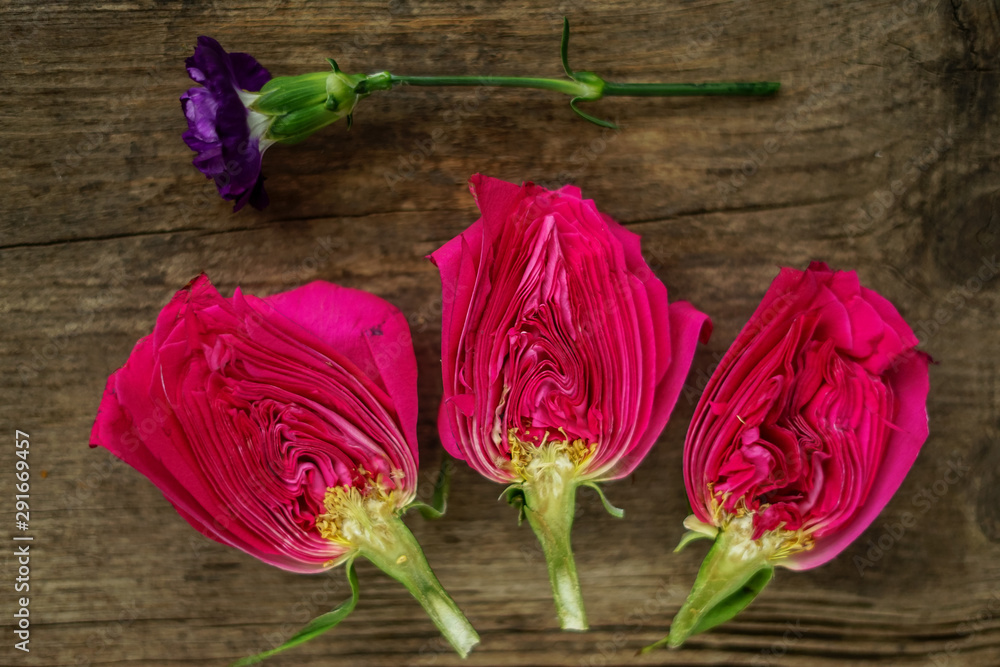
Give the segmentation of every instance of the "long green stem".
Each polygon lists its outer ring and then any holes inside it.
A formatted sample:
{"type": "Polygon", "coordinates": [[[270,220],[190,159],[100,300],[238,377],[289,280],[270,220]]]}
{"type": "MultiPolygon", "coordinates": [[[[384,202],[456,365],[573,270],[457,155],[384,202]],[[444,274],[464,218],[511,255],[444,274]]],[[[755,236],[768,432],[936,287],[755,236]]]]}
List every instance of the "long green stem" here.
{"type": "Polygon", "coordinates": [[[526,88],[547,90],[571,95],[570,107],[581,117],[600,126],[616,129],[616,125],[609,121],[599,119],[584,112],[578,106],[579,102],[598,100],[605,96],[661,97],[674,96],[764,96],[776,93],[781,85],[775,82],[695,83],[621,83],[607,82],[592,72],[572,72],[566,63],[564,50],[563,56],[567,79],[556,79],[529,77],[457,76],[410,76],[394,75],[386,71],[367,76],[355,89],[358,94],[365,95],[377,90],[387,90],[400,85],[425,86],[464,86],[526,88]]]}
{"type": "Polygon", "coordinates": [[[359,552],[379,568],[404,585],[421,605],[444,636],[460,656],[464,658],[479,641],[478,634],[455,603],[443,588],[431,569],[417,541],[399,517],[392,516],[380,526],[381,543],[361,546],[359,552]]]}
{"type": "Polygon", "coordinates": [[[556,484],[525,482],[522,487],[525,503],[525,514],[541,545],[545,556],[554,599],[562,629],[582,631],[588,628],[587,620],[570,540],[570,534],[575,512],[575,498],[576,486],[572,481],[562,478],[565,483],[556,484]]]}
{"type": "Polygon", "coordinates": [[[607,96],[656,97],[681,96],[764,96],[776,93],[780,87],[780,83],[774,82],[688,83],[617,83],[598,80],[551,79],[547,78],[504,76],[416,76],[396,75],[385,72],[369,76],[366,90],[386,90],[396,85],[426,86],[442,86],[509,87],[547,90],[583,98],[607,96]]]}
{"type": "Polygon", "coordinates": [[[604,82],[603,96],[657,97],[674,96],[764,96],[776,93],[780,87],[780,83],[774,82],[693,83],[626,83],[604,82]]]}
{"type": "Polygon", "coordinates": [[[581,87],[578,82],[565,79],[555,79],[527,77],[461,76],[404,76],[390,75],[392,85],[433,86],[474,86],[528,88],[547,90],[573,95],[581,95],[581,87]]]}
{"type": "MultiPolygon", "coordinates": [[[[512,76],[419,76],[397,75],[384,71],[368,75],[344,75],[339,69],[335,61],[328,59],[334,71],[327,84],[327,95],[323,107],[326,112],[347,115],[349,125],[352,118],[351,113],[357,100],[374,92],[389,90],[397,86],[458,86],[524,88],[546,90],[569,95],[571,109],[582,118],[603,127],[617,129],[615,123],[597,118],[581,110],[579,103],[599,100],[606,96],[631,97],[708,96],[764,96],[776,93],[781,85],[776,82],[670,83],[623,83],[609,82],[592,72],[571,70],[568,59],[569,23],[564,19],[560,53],[562,65],[567,78],[560,79],[512,76]]],[[[289,142],[300,139],[303,135],[297,132],[305,123],[296,117],[292,123],[295,135],[280,125],[274,132],[277,140],[289,142]],[[283,135],[277,130],[285,130],[283,135]]],[[[288,96],[277,95],[274,100],[284,102],[288,96]]],[[[258,105],[271,103],[257,101],[258,105]]]]}

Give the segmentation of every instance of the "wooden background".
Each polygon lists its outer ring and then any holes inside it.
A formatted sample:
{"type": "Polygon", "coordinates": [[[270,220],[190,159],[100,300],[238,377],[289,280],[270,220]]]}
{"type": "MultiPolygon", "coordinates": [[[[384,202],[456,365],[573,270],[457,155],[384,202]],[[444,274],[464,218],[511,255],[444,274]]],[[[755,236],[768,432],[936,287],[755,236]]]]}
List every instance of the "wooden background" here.
{"type": "MultiPolygon", "coordinates": [[[[0,665],[215,666],[273,644],[347,596],[342,578],[287,574],[196,535],[146,479],[86,444],[102,388],[173,292],[203,269],[226,295],[237,285],[262,296],[320,278],[376,292],[409,313],[420,366],[422,459],[434,472],[441,456],[433,422],[440,393],[438,277],[426,256],[477,218],[465,181],[474,172],[553,186],[571,181],[644,239],[645,256],[672,293],[711,314],[717,331],[695,360],[688,390],[658,446],[632,477],[605,489],[628,516],[613,520],[585,490],[573,538],[592,630],[585,634],[560,633],[535,538],[497,498],[500,488],[458,467],[449,514],[440,522],[409,521],[442,580],[483,636],[467,665],[739,664],[762,665],[1000,665],[1000,423],[997,253],[1000,249],[999,8],[996,0],[754,0],[501,2],[221,0],[4,1],[0,33],[0,426],[0,513],[8,541],[14,532],[14,430],[31,436],[31,653],[13,650],[14,547],[3,547],[0,665]],[[744,615],[676,651],[635,658],[634,650],[662,636],[693,580],[705,545],[671,555],[688,511],[680,470],[681,443],[698,391],[782,264],[801,268],[815,258],[852,270],[897,305],[933,356],[930,439],[898,494],[869,530],[830,565],[800,574],[784,570],[744,615]],[[574,24],[570,62],[620,81],[780,80],[784,87],[777,99],[604,100],[588,110],[621,123],[617,133],[579,121],[560,96],[541,92],[406,89],[365,99],[350,133],[342,123],[295,148],[275,147],[265,157],[271,208],[234,214],[190,163],[178,97],[188,86],[183,64],[199,34],[211,34],[230,50],[252,52],[275,76],[321,70],[330,55],[347,71],[559,76],[558,39],[563,14],[574,24]],[[908,512],[916,522],[902,534],[896,527],[908,512]]],[[[340,628],[277,659],[272,665],[459,665],[405,589],[363,563],[360,607],[340,628]]]]}

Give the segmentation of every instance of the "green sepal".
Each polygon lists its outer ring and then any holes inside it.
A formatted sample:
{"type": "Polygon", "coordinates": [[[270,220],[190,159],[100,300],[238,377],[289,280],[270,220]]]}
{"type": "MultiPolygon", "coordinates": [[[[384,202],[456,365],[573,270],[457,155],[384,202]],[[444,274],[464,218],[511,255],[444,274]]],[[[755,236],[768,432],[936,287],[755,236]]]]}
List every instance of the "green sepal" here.
{"type": "Polygon", "coordinates": [[[701,619],[696,625],[692,635],[704,632],[733,618],[751,603],[773,578],[775,568],[768,566],[756,572],[737,590],[714,607],[701,615],[701,619]]]}
{"type": "Polygon", "coordinates": [[[500,497],[511,506],[518,510],[518,527],[522,524],[526,517],[525,511],[526,507],[526,501],[524,491],[521,483],[514,483],[505,488],[500,497]]]}
{"type": "Polygon", "coordinates": [[[702,539],[714,539],[714,537],[698,531],[690,530],[683,534],[678,544],[673,551],[674,553],[678,553],[684,549],[689,543],[702,539]]]}
{"type": "Polygon", "coordinates": [[[271,79],[261,88],[259,97],[249,105],[252,110],[268,115],[279,116],[323,103],[327,97],[327,82],[328,72],[320,72],[294,76],[282,76],[271,79]]]}
{"type": "Polygon", "coordinates": [[[425,519],[439,519],[445,514],[447,507],[447,500],[450,490],[450,482],[451,474],[454,468],[454,464],[450,456],[444,454],[438,475],[436,480],[432,497],[430,504],[419,501],[412,502],[402,509],[404,514],[412,509],[417,509],[425,519]]]}
{"type": "Polygon", "coordinates": [[[586,487],[592,489],[597,493],[606,511],[615,518],[623,518],[625,513],[623,509],[617,507],[611,504],[602,490],[597,483],[590,481],[580,483],[580,486],[586,487]]]}
{"type": "Polygon", "coordinates": [[[303,643],[335,627],[353,611],[359,599],[359,587],[353,557],[346,564],[346,570],[352,596],[334,609],[313,619],[307,625],[285,642],[276,648],[251,656],[243,658],[233,663],[230,667],[243,667],[256,664],[278,653],[303,643]]]}
{"type": "Polygon", "coordinates": [[[270,139],[286,144],[295,144],[305,139],[320,129],[342,118],[345,114],[339,112],[329,111],[322,103],[315,106],[297,110],[276,118],[269,127],[265,136],[270,139]]]}
{"type": "Polygon", "coordinates": [[[689,637],[706,631],[733,618],[747,606],[766,586],[773,579],[774,568],[770,552],[738,531],[723,530],[718,533],[713,544],[700,568],[691,592],[673,620],[667,637],[644,648],[639,653],[644,653],[666,645],[675,648],[683,644],[689,637]]]}
{"type": "Polygon", "coordinates": [[[339,72],[341,71],[337,63],[333,58],[327,57],[326,60],[329,64],[334,72],[339,72]]]}

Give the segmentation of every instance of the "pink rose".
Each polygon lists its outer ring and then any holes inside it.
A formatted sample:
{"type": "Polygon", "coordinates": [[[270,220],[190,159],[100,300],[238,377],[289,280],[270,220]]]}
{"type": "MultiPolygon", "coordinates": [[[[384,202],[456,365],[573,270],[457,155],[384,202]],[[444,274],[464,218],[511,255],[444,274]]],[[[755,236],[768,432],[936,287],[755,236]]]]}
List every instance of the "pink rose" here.
{"type": "MultiPolygon", "coordinates": [[[[407,585],[417,570],[428,595],[444,596],[437,615],[449,604],[461,616],[431,573],[414,539],[397,516],[414,500],[417,480],[417,424],[416,366],[407,321],[397,309],[374,295],[321,282],[262,299],[236,292],[232,298],[223,298],[203,274],[177,293],[159,315],[153,333],[138,342],[125,366],[110,376],[91,436],[92,446],[101,445],[151,480],[191,526],[210,538],[242,550],[263,561],[295,572],[319,572],[361,554],[407,585]],[[403,553],[406,566],[391,565],[403,553]]],[[[475,634],[469,626],[464,641],[466,653],[475,634]]]]}
{"type": "Polygon", "coordinates": [[[444,298],[442,344],[444,394],[438,427],[446,450],[492,480],[514,485],[515,495],[523,494],[524,511],[545,547],[563,627],[585,629],[582,603],[563,593],[578,587],[569,542],[576,486],[621,478],[630,474],[657,440],[676,402],[699,340],[708,338],[709,319],[684,301],[668,304],[666,288],[642,259],[639,237],[603,214],[572,185],[553,192],[530,183],[520,186],[479,175],[471,178],[471,188],[483,217],[431,256],[441,273],[444,298]]]}
{"type": "Polygon", "coordinates": [[[717,540],[691,595],[671,629],[670,644],[677,645],[697,629],[698,617],[713,608],[706,595],[720,595],[719,581],[755,581],[762,587],[775,564],[797,570],[819,566],[836,556],[872,522],[898,488],[927,437],[928,356],[914,350],[919,341],[891,303],[873,291],[861,286],[855,272],[835,271],[816,261],[805,271],[783,268],[758,308],[718,365],[699,402],[685,442],[684,477],[693,512],[684,525],[717,540]],[[703,586],[710,577],[717,583],[703,586]]]}

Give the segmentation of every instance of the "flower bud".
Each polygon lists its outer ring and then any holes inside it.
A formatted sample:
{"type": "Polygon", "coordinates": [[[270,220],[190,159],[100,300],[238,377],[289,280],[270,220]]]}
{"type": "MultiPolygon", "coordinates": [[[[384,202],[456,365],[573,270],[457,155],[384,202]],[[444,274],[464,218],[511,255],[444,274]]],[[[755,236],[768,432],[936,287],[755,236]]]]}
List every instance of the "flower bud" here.
{"type": "Polygon", "coordinates": [[[278,77],[268,82],[261,90],[259,96],[248,104],[248,110],[270,117],[263,135],[266,140],[290,144],[300,141],[326,126],[351,114],[362,95],[357,92],[358,84],[366,79],[365,75],[348,75],[341,72],[336,67],[333,73],[321,72],[289,77],[278,77]]]}

